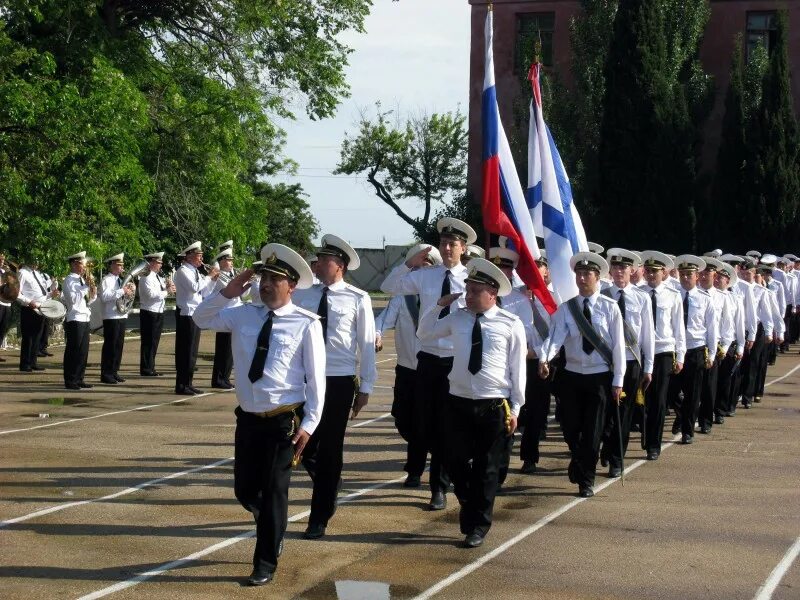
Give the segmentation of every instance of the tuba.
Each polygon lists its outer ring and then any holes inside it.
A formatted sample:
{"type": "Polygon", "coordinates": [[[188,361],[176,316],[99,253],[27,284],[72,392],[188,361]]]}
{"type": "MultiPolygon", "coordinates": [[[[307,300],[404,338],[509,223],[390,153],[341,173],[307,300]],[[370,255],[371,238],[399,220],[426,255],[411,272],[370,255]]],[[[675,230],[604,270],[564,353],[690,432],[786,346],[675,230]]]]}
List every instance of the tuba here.
{"type": "MultiPolygon", "coordinates": [[[[141,261],[127,274],[122,284],[122,288],[124,288],[136,277],[148,270],[149,266],[146,261],[141,261]]],[[[124,295],[116,300],[116,308],[119,313],[125,315],[129,312],[133,305],[135,298],[135,293],[130,296],[131,297],[124,295]]]]}

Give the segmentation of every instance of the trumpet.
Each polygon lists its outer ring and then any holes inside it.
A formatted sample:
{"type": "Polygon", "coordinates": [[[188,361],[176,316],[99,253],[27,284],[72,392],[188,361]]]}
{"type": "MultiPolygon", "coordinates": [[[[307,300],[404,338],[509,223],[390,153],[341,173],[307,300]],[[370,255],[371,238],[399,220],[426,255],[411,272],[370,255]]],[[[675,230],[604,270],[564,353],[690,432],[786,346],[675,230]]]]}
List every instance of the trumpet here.
{"type": "Polygon", "coordinates": [[[198,269],[201,275],[207,276],[212,278],[216,280],[220,275],[219,269],[210,265],[204,263],[199,266],[198,269]]]}

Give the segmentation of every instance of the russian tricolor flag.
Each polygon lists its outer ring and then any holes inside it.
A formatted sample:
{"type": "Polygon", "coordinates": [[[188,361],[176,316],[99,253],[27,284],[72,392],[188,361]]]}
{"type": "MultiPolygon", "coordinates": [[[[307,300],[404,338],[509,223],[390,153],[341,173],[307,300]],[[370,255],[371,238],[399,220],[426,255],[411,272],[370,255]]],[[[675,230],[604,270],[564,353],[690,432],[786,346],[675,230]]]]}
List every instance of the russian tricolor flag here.
{"type": "Polygon", "coordinates": [[[500,118],[496,94],[493,58],[493,13],[490,8],[487,15],[485,27],[486,59],[482,106],[483,150],[483,188],[482,209],[484,226],[487,231],[499,235],[507,236],[520,256],[517,272],[528,287],[550,313],[555,312],[556,305],[534,261],[541,256],[536,242],[533,223],[500,118]]]}

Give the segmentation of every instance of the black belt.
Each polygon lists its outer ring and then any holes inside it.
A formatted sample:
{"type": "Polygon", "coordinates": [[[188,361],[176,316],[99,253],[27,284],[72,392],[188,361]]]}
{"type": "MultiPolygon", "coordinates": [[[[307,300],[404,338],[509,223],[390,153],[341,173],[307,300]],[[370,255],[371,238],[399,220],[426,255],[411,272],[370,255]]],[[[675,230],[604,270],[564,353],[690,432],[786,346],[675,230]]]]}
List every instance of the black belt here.
{"type": "Polygon", "coordinates": [[[429,363],[433,363],[441,366],[452,367],[453,361],[453,357],[442,357],[423,351],[419,351],[417,355],[418,361],[425,361],[429,363]]]}

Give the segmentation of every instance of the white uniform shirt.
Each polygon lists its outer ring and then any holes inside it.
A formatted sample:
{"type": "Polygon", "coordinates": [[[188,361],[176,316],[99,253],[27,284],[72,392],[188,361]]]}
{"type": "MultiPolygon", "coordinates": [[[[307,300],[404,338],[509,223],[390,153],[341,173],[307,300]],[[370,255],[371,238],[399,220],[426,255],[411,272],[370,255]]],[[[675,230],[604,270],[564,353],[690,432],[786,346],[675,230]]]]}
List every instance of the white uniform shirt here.
{"type": "Polygon", "coordinates": [[[758,323],[756,304],[753,288],[754,284],[739,279],[733,288],[733,292],[741,298],[744,309],[744,318],[746,337],[747,341],[754,341],[756,336],[758,323]]]}
{"type": "Polygon", "coordinates": [[[192,316],[198,305],[202,302],[203,298],[211,293],[216,285],[216,281],[206,276],[200,274],[198,270],[191,264],[184,262],[175,274],[174,282],[176,289],[176,305],[180,310],[180,316],[192,316]]]}
{"type": "Polygon", "coordinates": [[[655,290],[656,316],[654,324],[655,343],[654,350],[655,354],[667,352],[675,352],[676,363],[683,363],[686,350],[686,336],[683,319],[682,297],[676,290],[663,282],[657,288],[653,288],[648,285],[641,289],[651,298],[651,307],[655,290]]]}
{"type": "Polygon", "coordinates": [[[714,287],[704,290],[709,294],[714,312],[714,317],[717,329],[717,348],[713,349],[709,348],[709,353],[718,351],[726,353],[733,339],[730,335],[723,335],[723,331],[731,332],[735,331],[734,322],[734,311],[726,298],[727,294],[714,287]]]}
{"type": "Polygon", "coordinates": [[[155,313],[163,313],[165,306],[165,299],[168,294],[166,280],[155,272],[149,272],[146,276],[139,279],[138,291],[140,302],[140,309],[155,313]]]}
{"type": "Polygon", "coordinates": [[[757,319],[762,324],[765,336],[770,337],[773,335],[774,329],[773,312],[770,300],[768,299],[769,294],[766,287],[755,284],[751,284],[756,310],[757,319]]]}
{"type": "MultiPolygon", "coordinates": [[[[341,280],[328,287],[328,308],[326,354],[326,376],[350,376],[358,374],[360,379],[359,392],[370,394],[377,379],[377,369],[375,363],[375,324],[371,301],[367,293],[341,280]]],[[[296,290],[293,295],[293,301],[298,305],[313,313],[317,314],[324,286],[319,284],[303,290],[296,290]]]]}
{"type": "MultiPolygon", "coordinates": [[[[389,294],[398,295],[416,294],[420,296],[420,314],[424,314],[433,306],[437,306],[437,302],[441,297],[442,286],[447,268],[443,265],[422,268],[412,271],[403,262],[393,269],[381,285],[381,290],[389,294]]],[[[450,305],[450,311],[454,312],[465,306],[465,282],[467,270],[463,265],[459,264],[449,269],[450,293],[462,293],[462,296],[450,305]]],[[[444,337],[439,337],[422,340],[422,351],[441,357],[452,357],[454,353],[451,339],[444,337]]]]}
{"type": "Polygon", "coordinates": [[[767,284],[767,287],[774,292],[778,307],[781,321],[786,312],[786,308],[788,303],[786,300],[787,294],[785,285],[781,282],[775,279],[771,279],[767,284]]]}
{"type": "Polygon", "coordinates": [[[415,307],[417,303],[417,296],[393,296],[387,306],[378,316],[375,321],[376,332],[382,335],[387,331],[395,328],[395,344],[397,355],[397,364],[403,367],[416,370],[417,366],[417,355],[422,345],[416,333],[417,327],[408,309],[406,298],[410,298],[415,307]]]}
{"type": "Polygon", "coordinates": [[[449,337],[455,349],[453,366],[448,376],[450,393],[455,396],[475,400],[480,399],[505,398],[509,400],[512,415],[519,416],[520,407],[525,403],[526,371],[526,342],[524,328],[519,318],[509,312],[494,306],[487,310],[480,319],[482,346],[482,359],[481,368],[474,376],[468,369],[472,343],[472,332],[477,316],[466,309],[454,309],[446,317],[439,319],[441,307],[437,305],[429,308],[420,319],[418,334],[423,343],[434,338],[449,337]]]}
{"type": "Polygon", "coordinates": [[[711,358],[716,351],[718,340],[718,327],[711,297],[707,291],[696,286],[689,291],[682,289],[681,294],[681,302],[688,293],[688,303],[689,311],[686,323],[686,344],[687,350],[695,349],[703,346],[707,347],[711,358]]]}
{"type": "MultiPolygon", "coordinates": [[[[593,374],[613,371],[612,386],[622,387],[627,364],[622,317],[617,302],[596,292],[588,298],[591,315],[591,324],[603,340],[608,344],[612,351],[613,366],[609,366],[596,349],[587,355],[583,350],[583,337],[569,310],[567,302],[560,305],[553,317],[550,335],[543,348],[542,357],[549,363],[563,346],[565,350],[566,360],[566,370],[578,374],[593,374]]],[[[581,311],[583,309],[585,297],[578,296],[581,311]]]]}
{"type": "MultiPolygon", "coordinates": [[[[652,313],[652,306],[649,296],[641,288],[629,283],[624,289],[625,297],[625,315],[624,320],[635,334],[642,353],[642,374],[652,374],[654,361],[655,343],[653,318],[652,313]]],[[[619,305],[620,292],[624,290],[613,284],[609,289],[613,300],[619,305]]],[[[626,360],[637,360],[630,350],[626,348],[626,360]]]]}
{"type": "Polygon", "coordinates": [[[51,296],[40,273],[26,266],[19,269],[18,276],[20,289],[17,302],[24,306],[28,306],[32,301],[40,304],[51,296]]]}
{"type": "Polygon", "coordinates": [[[124,290],[122,286],[123,277],[114,275],[110,272],[102,278],[101,283],[100,297],[102,306],[102,320],[123,319],[127,318],[127,314],[123,314],[118,311],[116,307],[116,301],[124,295],[124,290]]]}
{"type": "Polygon", "coordinates": [[[502,309],[515,315],[519,318],[522,323],[525,333],[527,348],[536,351],[536,342],[538,337],[534,331],[532,306],[531,301],[523,290],[513,289],[507,296],[498,299],[502,309]]]}
{"type": "Polygon", "coordinates": [[[720,324],[720,344],[727,351],[732,343],[736,343],[737,347],[736,354],[742,354],[744,350],[745,339],[744,316],[744,309],[742,297],[737,295],[730,288],[721,294],[726,304],[726,310],[730,317],[727,322],[724,318],[720,324]]]}
{"type": "Polygon", "coordinates": [[[325,371],[325,349],[318,317],[290,303],[275,310],[263,376],[252,384],[248,375],[255,353],[260,332],[268,317],[269,309],[263,305],[243,304],[228,308],[228,299],[218,293],[213,293],[194,309],[193,319],[200,328],[232,333],[231,344],[234,361],[237,400],[243,411],[256,413],[274,410],[281,406],[304,402],[302,428],[312,435],[321,418],[326,388],[325,371]]]}
{"type": "Polygon", "coordinates": [[[71,273],[65,278],[63,286],[64,288],[62,298],[67,310],[65,321],[89,322],[91,312],[88,306],[96,301],[97,297],[87,300],[87,296],[89,292],[89,287],[84,278],[76,273],[71,273]]]}
{"type": "Polygon", "coordinates": [[[785,313],[780,310],[778,295],[779,295],[776,291],[770,288],[766,288],[765,300],[771,308],[771,312],[773,325],[773,334],[776,339],[783,339],[785,334],[785,323],[783,317],[785,313]]]}

